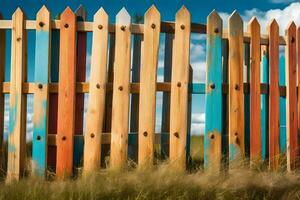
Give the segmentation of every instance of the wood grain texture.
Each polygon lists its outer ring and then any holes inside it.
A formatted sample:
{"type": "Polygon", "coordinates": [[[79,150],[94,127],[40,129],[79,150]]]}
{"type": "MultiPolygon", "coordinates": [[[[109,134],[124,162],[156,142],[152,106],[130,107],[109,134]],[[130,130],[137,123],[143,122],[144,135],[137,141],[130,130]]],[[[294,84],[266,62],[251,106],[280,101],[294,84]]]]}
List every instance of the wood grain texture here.
{"type": "Polygon", "coordinates": [[[262,147],[261,140],[261,108],[260,85],[260,31],[260,27],[259,23],[254,16],[248,24],[248,30],[250,33],[251,42],[250,45],[250,166],[255,167],[261,160],[262,147]]]}
{"type": "MultiPolygon", "coordinates": [[[[3,164],[0,164],[0,166],[3,170],[4,169],[5,157],[4,158],[5,153],[4,149],[3,140],[4,120],[4,101],[5,103],[4,95],[2,91],[0,91],[0,162],[3,164]]],[[[6,46],[6,34],[5,30],[0,30],[0,85],[2,86],[3,83],[5,78],[5,70],[6,52],[5,54],[6,46]]],[[[3,18],[2,14],[0,12],[0,20],[4,19],[3,18]]]]}
{"type": "Polygon", "coordinates": [[[116,31],[115,52],[114,75],[114,81],[112,111],[111,143],[110,166],[111,169],[118,170],[124,169],[127,165],[128,139],[129,102],[130,86],[129,82],[130,80],[130,58],[131,36],[130,27],[131,23],[131,19],[128,13],[124,7],[116,16],[116,31]]]}
{"type": "Polygon", "coordinates": [[[205,117],[204,154],[204,166],[206,170],[212,173],[218,173],[221,168],[222,146],[222,138],[221,134],[222,130],[222,105],[223,107],[222,98],[222,20],[216,11],[213,11],[207,18],[207,56],[206,60],[207,64],[206,73],[206,84],[205,107],[205,117]]]}
{"type": "Polygon", "coordinates": [[[76,16],[68,6],[61,16],[61,21],[64,25],[60,32],[60,53],[58,97],[58,111],[57,132],[58,136],[57,141],[57,151],[56,174],[58,177],[62,177],[71,175],[73,170],[73,136],[75,132],[75,97],[76,69],[76,16]]]}
{"type": "MultiPolygon", "coordinates": [[[[87,40],[87,32],[78,32],[77,35],[77,44],[76,67],[76,81],[79,82],[85,82],[86,78],[86,62],[87,40]]],[[[84,112],[84,94],[78,94],[77,92],[76,96],[75,115],[75,134],[77,135],[81,135],[83,134],[84,112]]],[[[74,167],[77,168],[81,167],[83,162],[83,143],[80,142],[75,139],[74,142],[74,150],[73,157],[74,167]]],[[[85,8],[81,5],[80,5],[75,12],[77,22],[82,22],[86,21],[87,12],[86,12],[85,8]]]]}
{"type": "Polygon", "coordinates": [[[36,18],[39,22],[37,25],[36,37],[35,64],[35,81],[37,85],[36,91],[34,95],[34,111],[33,128],[32,151],[32,161],[33,171],[35,175],[40,176],[45,176],[47,168],[47,155],[48,115],[49,93],[49,88],[48,86],[50,74],[50,63],[51,55],[50,57],[51,43],[51,31],[50,22],[51,18],[50,13],[44,5],[39,11],[36,18]]]}
{"type": "Polygon", "coordinates": [[[91,64],[90,81],[91,86],[89,92],[90,95],[89,98],[87,115],[86,124],[86,130],[84,144],[84,172],[90,172],[99,169],[101,160],[101,144],[104,114],[105,108],[106,82],[107,84],[107,73],[106,69],[107,63],[108,35],[108,16],[104,9],[100,8],[94,16],[94,29],[93,33],[92,54],[91,64]]]}
{"type": "MultiPolygon", "coordinates": [[[[166,134],[170,134],[169,133],[170,129],[170,92],[163,92],[162,113],[161,133],[167,133],[162,135],[161,140],[161,154],[163,159],[167,158],[169,154],[169,138],[166,134]]],[[[166,34],[165,37],[165,41],[164,46],[165,44],[164,59],[164,82],[171,82],[172,62],[172,56],[173,46],[174,34],[166,34]]]]}
{"type": "Polygon", "coordinates": [[[269,94],[269,166],[271,170],[277,170],[279,166],[279,138],[280,124],[279,115],[280,117],[279,100],[280,96],[279,91],[279,28],[277,23],[275,19],[271,21],[268,27],[268,31],[270,39],[269,48],[269,81],[270,85],[269,94]]]}
{"type": "Polygon", "coordinates": [[[140,86],[139,109],[139,121],[138,160],[139,168],[151,168],[153,164],[154,156],[155,125],[156,113],[156,89],[157,73],[158,57],[159,45],[160,23],[160,14],[154,5],[146,13],[144,17],[145,21],[144,45],[143,46],[143,65],[141,69],[140,80],[140,86]]]}
{"type": "Polygon", "coordinates": [[[229,134],[229,163],[230,167],[234,167],[235,163],[239,163],[239,161],[244,158],[244,151],[245,153],[244,144],[244,106],[243,83],[243,22],[239,14],[235,11],[229,18],[229,76],[229,134]]]}
{"type": "Polygon", "coordinates": [[[286,64],[286,84],[287,88],[286,105],[286,125],[287,159],[287,170],[290,171],[296,168],[296,161],[298,154],[298,141],[297,118],[297,101],[296,76],[297,76],[296,61],[297,57],[296,52],[296,26],[294,22],[289,24],[289,25],[286,31],[286,38],[287,44],[285,52],[286,64]]]}
{"type": "Polygon", "coordinates": [[[22,176],[24,172],[26,151],[26,96],[22,92],[22,83],[26,81],[26,77],[27,73],[26,68],[26,52],[25,54],[27,38],[24,29],[24,21],[25,17],[21,9],[19,7],[15,12],[12,17],[13,22],[11,50],[11,58],[10,97],[9,120],[8,150],[7,175],[7,182],[11,182],[13,180],[18,179],[22,176]]]}
{"type": "Polygon", "coordinates": [[[190,34],[190,13],[184,6],[177,12],[176,17],[175,34],[173,50],[171,89],[170,112],[170,162],[173,169],[180,171],[184,171],[186,168],[186,154],[187,132],[188,98],[189,68],[190,34]]]}

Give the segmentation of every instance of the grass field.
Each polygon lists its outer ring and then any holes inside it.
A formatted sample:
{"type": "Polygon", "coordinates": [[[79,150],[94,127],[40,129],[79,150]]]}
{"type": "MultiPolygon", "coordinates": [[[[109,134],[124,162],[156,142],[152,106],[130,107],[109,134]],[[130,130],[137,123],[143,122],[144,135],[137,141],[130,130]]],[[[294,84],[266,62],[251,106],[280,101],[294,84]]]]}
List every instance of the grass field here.
{"type": "Polygon", "coordinates": [[[229,199],[300,199],[300,176],[296,173],[272,173],[265,171],[252,171],[244,169],[227,172],[222,172],[219,174],[204,174],[201,165],[203,161],[203,138],[199,137],[193,136],[191,142],[191,154],[196,167],[192,173],[176,173],[170,170],[167,163],[163,163],[157,166],[151,171],[144,171],[130,170],[125,173],[119,173],[103,170],[84,177],[79,177],[67,180],[58,180],[46,181],[32,177],[26,178],[20,181],[9,184],[0,183],[0,200],[13,199],[26,199],[30,200],[41,199],[229,199]]]}

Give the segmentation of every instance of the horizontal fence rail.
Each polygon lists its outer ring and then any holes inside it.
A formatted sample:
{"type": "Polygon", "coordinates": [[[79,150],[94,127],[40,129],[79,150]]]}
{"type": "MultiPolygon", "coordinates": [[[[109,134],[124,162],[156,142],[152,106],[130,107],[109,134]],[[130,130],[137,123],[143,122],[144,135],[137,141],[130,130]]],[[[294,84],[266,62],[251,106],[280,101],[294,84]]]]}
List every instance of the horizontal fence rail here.
{"type": "Polygon", "coordinates": [[[74,12],[68,7],[55,20],[44,5],[37,14],[36,20],[27,20],[21,9],[17,9],[10,20],[3,20],[0,15],[0,139],[2,146],[0,155],[8,183],[26,174],[26,118],[27,94],[33,94],[34,98],[33,104],[32,173],[42,177],[47,175],[47,171],[55,171],[57,177],[63,178],[78,173],[78,169],[83,168],[83,173],[89,173],[104,167],[108,167],[115,170],[123,170],[128,167],[129,159],[135,161],[140,169],[152,168],[158,159],[167,159],[172,169],[183,171],[189,167],[191,160],[190,149],[192,105],[193,95],[201,94],[205,96],[204,163],[204,171],[218,173],[227,166],[231,169],[247,165],[254,169],[267,162],[270,170],[280,170],[282,155],[288,172],[298,167],[298,131],[300,124],[300,90],[297,78],[299,63],[299,29],[292,21],[287,28],[285,37],[279,35],[279,27],[275,19],[268,25],[267,34],[261,34],[261,26],[258,19],[254,17],[248,23],[247,31],[244,31],[244,21],[235,10],[228,18],[228,28],[224,28],[223,20],[215,10],[207,18],[207,24],[191,23],[191,14],[184,6],[177,12],[174,22],[162,22],[159,10],[153,5],[144,15],[144,24],[139,21],[135,22],[124,7],[117,15],[115,24],[109,23],[109,15],[102,7],[96,12],[92,22],[86,21],[86,10],[81,6],[74,12]],[[206,34],[206,83],[193,83],[194,66],[190,66],[190,55],[191,33],[206,34]],[[35,30],[35,55],[34,82],[27,81],[27,30],[35,30]],[[10,81],[5,83],[6,30],[11,30],[11,64],[10,81]],[[8,140],[4,141],[3,131],[5,123],[4,94],[9,94],[9,120],[8,140]],[[164,37],[163,83],[157,81],[161,37],[164,37]],[[162,92],[162,108],[161,131],[156,131],[157,105],[157,92],[162,92]],[[88,75],[90,79],[86,81],[87,65],[87,31],[92,33],[91,67],[88,75]],[[285,47],[285,55],[280,55],[280,45],[285,47]],[[84,98],[88,93],[88,101],[84,98]]]}

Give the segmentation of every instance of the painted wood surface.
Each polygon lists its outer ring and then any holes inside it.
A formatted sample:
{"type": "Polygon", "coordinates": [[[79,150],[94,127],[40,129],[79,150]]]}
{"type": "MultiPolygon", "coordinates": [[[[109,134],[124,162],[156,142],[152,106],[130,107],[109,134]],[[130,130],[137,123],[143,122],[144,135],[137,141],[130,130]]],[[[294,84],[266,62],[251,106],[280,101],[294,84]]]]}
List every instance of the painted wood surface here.
{"type": "Polygon", "coordinates": [[[250,34],[250,165],[254,168],[261,160],[261,114],[260,83],[260,26],[256,18],[254,16],[248,24],[248,30],[250,34]]]}
{"type": "Polygon", "coordinates": [[[271,170],[277,170],[279,166],[279,156],[280,152],[279,150],[280,118],[279,118],[281,110],[279,109],[280,103],[279,105],[280,100],[279,87],[279,28],[276,20],[272,20],[268,27],[269,41],[269,76],[270,82],[269,80],[270,85],[269,94],[269,166],[271,170]]]}
{"type": "Polygon", "coordinates": [[[8,146],[7,178],[7,182],[18,179],[22,176],[24,172],[26,151],[26,96],[22,92],[22,83],[26,81],[27,72],[26,69],[26,56],[25,52],[27,39],[26,34],[24,30],[24,23],[25,17],[21,9],[19,7],[15,12],[12,17],[12,22],[11,51],[11,69],[10,86],[9,123],[8,146]]]}
{"type": "Polygon", "coordinates": [[[140,86],[139,109],[139,125],[138,138],[139,136],[138,145],[138,163],[140,168],[149,168],[153,165],[154,155],[155,128],[156,110],[156,89],[157,73],[158,57],[159,45],[160,23],[160,14],[154,5],[145,13],[144,19],[145,19],[144,29],[145,31],[144,35],[143,56],[143,65],[140,71],[140,86]]]}
{"type": "MultiPolygon", "coordinates": [[[[162,116],[161,131],[162,132],[161,139],[161,154],[163,159],[167,158],[169,154],[169,136],[168,136],[170,129],[170,92],[163,92],[162,112],[162,116]]],[[[166,34],[165,37],[165,41],[164,46],[165,44],[164,59],[164,82],[171,82],[172,59],[173,42],[174,38],[174,34],[166,34]]]]}
{"type": "Polygon", "coordinates": [[[239,14],[235,11],[229,18],[229,37],[228,35],[229,43],[229,134],[229,163],[230,167],[234,167],[235,163],[239,163],[240,159],[243,159],[244,155],[244,105],[243,82],[243,22],[239,14]]]}
{"type": "Polygon", "coordinates": [[[33,137],[32,140],[32,152],[33,170],[35,175],[40,176],[45,176],[47,168],[47,151],[48,129],[48,116],[49,94],[49,90],[48,86],[50,74],[50,63],[51,55],[50,57],[51,41],[51,27],[50,22],[51,18],[50,13],[44,5],[40,10],[37,15],[36,39],[35,60],[35,74],[34,81],[38,86],[34,95],[33,137]]]}
{"type": "MultiPolygon", "coordinates": [[[[87,39],[87,32],[77,32],[77,40],[76,73],[76,81],[79,82],[85,82],[86,78],[86,61],[87,39]]],[[[75,118],[75,135],[81,135],[83,134],[84,112],[84,94],[80,93],[76,94],[75,118]]],[[[74,166],[76,169],[82,166],[83,160],[83,142],[79,140],[77,140],[77,137],[74,137],[74,153],[73,160],[74,166]]],[[[85,9],[81,4],[75,12],[77,22],[82,22],[86,20],[86,16],[87,14],[85,9]]]]}
{"type": "MultiPolygon", "coordinates": [[[[3,93],[1,91],[0,93],[0,162],[1,162],[0,166],[2,169],[6,169],[4,167],[5,160],[4,156],[5,154],[3,142],[4,124],[4,108],[5,98],[3,93]]],[[[2,85],[5,79],[5,69],[6,55],[5,51],[6,47],[6,34],[5,30],[0,30],[0,84],[2,85]]],[[[0,20],[4,19],[3,18],[2,14],[0,12],[0,20]]]]}
{"type": "Polygon", "coordinates": [[[114,82],[113,95],[112,116],[111,139],[110,169],[119,170],[126,168],[127,162],[128,142],[128,138],[129,102],[129,98],[130,90],[129,92],[130,70],[130,58],[131,50],[130,52],[131,42],[131,30],[130,32],[131,19],[128,13],[124,7],[116,16],[116,31],[115,52],[114,73],[114,77],[113,84],[114,82]]]}
{"type": "MultiPolygon", "coordinates": [[[[281,95],[280,100],[280,153],[285,154],[286,152],[286,113],[286,96],[282,97],[281,95]]],[[[285,74],[285,58],[284,56],[280,56],[279,61],[279,84],[280,86],[284,86],[286,85],[285,74]]]]}
{"type": "Polygon", "coordinates": [[[206,84],[205,107],[205,125],[204,148],[204,166],[206,170],[215,173],[219,171],[221,166],[222,148],[222,138],[221,134],[222,128],[222,65],[222,20],[216,11],[213,11],[207,18],[207,54],[206,61],[207,65],[206,72],[206,84]]]}
{"type": "Polygon", "coordinates": [[[75,132],[75,101],[76,65],[76,16],[69,7],[61,14],[61,23],[63,26],[60,32],[60,55],[59,74],[58,103],[57,142],[56,140],[57,145],[56,174],[58,177],[62,177],[71,175],[73,170],[73,136],[75,132]]]}
{"type": "Polygon", "coordinates": [[[189,61],[190,39],[190,14],[188,10],[183,6],[176,14],[175,31],[175,36],[173,45],[172,68],[171,89],[170,112],[170,162],[172,167],[176,170],[181,171],[185,170],[186,166],[186,152],[187,132],[188,96],[189,70],[189,61]]]}
{"type": "MultiPolygon", "coordinates": [[[[269,97],[265,94],[261,94],[261,142],[261,157],[263,162],[267,159],[268,143],[268,128],[269,130],[268,123],[268,101],[269,97]]],[[[269,84],[269,64],[268,51],[268,47],[264,45],[265,46],[261,46],[261,70],[261,83],[268,84],[269,84]]]]}
{"type": "Polygon", "coordinates": [[[286,131],[287,139],[286,137],[287,153],[287,170],[290,171],[296,167],[296,161],[298,154],[298,137],[297,132],[298,134],[297,125],[297,100],[296,77],[297,75],[296,70],[296,26],[294,22],[289,24],[289,25],[286,31],[286,40],[287,42],[285,54],[286,62],[286,84],[287,88],[286,93],[286,131]]]}
{"type": "Polygon", "coordinates": [[[108,34],[108,16],[104,9],[100,8],[94,16],[93,40],[92,45],[92,53],[91,64],[90,81],[89,98],[87,116],[86,123],[86,132],[84,136],[84,171],[88,172],[99,169],[101,160],[101,143],[105,106],[106,85],[107,81],[107,73],[106,69],[107,65],[108,34]]]}
{"type": "MultiPolygon", "coordinates": [[[[250,94],[248,93],[244,94],[244,127],[245,125],[244,132],[244,137],[245,157],[248,158],[250,157],[250,94]]],[[[247,82],[245,83],[250,84],[250,44],[248,43],[244,43],[244,61],[246,69],[244,69],[244,82],[247,82]]]]}

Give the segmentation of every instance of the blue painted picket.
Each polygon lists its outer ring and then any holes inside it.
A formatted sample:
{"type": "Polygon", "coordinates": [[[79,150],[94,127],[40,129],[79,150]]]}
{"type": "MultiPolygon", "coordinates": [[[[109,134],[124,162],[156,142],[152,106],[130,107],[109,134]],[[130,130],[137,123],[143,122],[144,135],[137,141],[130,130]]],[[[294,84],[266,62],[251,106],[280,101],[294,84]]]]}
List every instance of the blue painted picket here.
{"type": "MultiPolygon", "coordinates": [[[[286,97],[282,97],[281,95],[280,100],[280,153],[285,153],[286,149],[286,97]]],[[[282,55],[279,59],[279,84],[280,86],[284,86],[286,85],[285,80],[285,57],[283,56],[282,55]]]]}
{"type": "MultiPolygon", "coordinates": [[[[262,151],[262,160],[265,160],[267,157],[267,153],[268,145],[267,147],[268,141],[268,99],[268,95],[266,94],[262,94],[261,97],[261,131],[262,151]]],[[[266,51],[266,50],[263,51],[261,62],[261,82],[264,83],[269,83],[269,72],[268,55],[266,51]]]]}
{"type": "Polygon", "coordinates": [[[37,19],[41,22],[37,26],[36,36],[35,75],[35,83],[38,84],[38,88],[36,91],[34,98],[34,112],[33,129],[32,152],[32,156],[34,173],[39,176],[44,176],[46,171],[47,163],[47,152],[48,114],[48,102],[49,98],[48,93],[49,71],[50,63],[50,13],[44,6],[37,15],[37,19]]]}
{"type": "Polygon", "coordinates": [[[204,143],[204,166],[206,169],[210,168],[214,168],[219,170],[221,158],[221,143],[222,121],[222,97],[223,99],[222,90],[222,21],[216,11],[214,11],[208,16],[207,41],[207,59],[206,84],[205,107],[205,118],[206,116],[204,143]]]}

